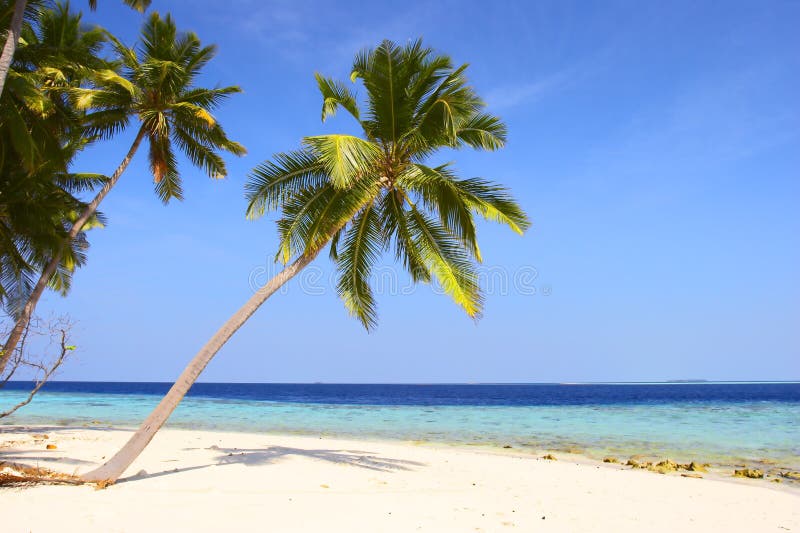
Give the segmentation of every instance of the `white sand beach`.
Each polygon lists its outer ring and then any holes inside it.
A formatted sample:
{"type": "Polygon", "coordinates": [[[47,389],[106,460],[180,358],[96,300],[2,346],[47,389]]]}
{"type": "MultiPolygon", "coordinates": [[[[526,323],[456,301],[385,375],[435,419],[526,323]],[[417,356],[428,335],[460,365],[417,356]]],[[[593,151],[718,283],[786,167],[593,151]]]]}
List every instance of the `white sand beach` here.
{"type": "MultiPolygon", "coordinates": [[[[763,532],[800,531],[800,490],[759,480],[701,479],[659,474],[562,455],[556,462],[518,451],[305,437],[166,429],[160,433],[119,483],[101,491],[87,486],[43,486],[0,489],[2,532],[103,531],[331,531],[335,532],[482,531],[566,531],[763,532]]],[[[72,473],[86,471],[117,449],[129,434],[127,430],[43,427],[5,428],[0,435],[0,461],[16,461],[72,473]]]]}

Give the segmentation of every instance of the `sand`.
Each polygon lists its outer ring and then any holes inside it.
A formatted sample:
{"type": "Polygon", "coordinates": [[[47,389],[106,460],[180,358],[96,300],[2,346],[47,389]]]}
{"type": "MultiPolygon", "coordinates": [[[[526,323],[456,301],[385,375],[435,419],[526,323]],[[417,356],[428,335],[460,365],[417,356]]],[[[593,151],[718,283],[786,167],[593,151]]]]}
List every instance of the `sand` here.
{"type": "MultiPolygon", "coordinates": [[[[556,454],[559,460],[551,461],[519,451],[306,437],[167,429],[160,432],[119,483],[102,491],[86,486],[45,486],[0,489],[0,532],[98,531],[178,531],[365,532],[456,531],[619,532],[800,531],[800,490],[759,480],[723,480],[684,478],[677,474],[663,475],[556,454]]],[[[87,471],[117,449],[127,437],[129,430],[43,427],[0,427],[0,461],[17,461],[73,473],[87,471]],[[46,450],[46,444],[56,444],[57,450],[46,450]]]]}

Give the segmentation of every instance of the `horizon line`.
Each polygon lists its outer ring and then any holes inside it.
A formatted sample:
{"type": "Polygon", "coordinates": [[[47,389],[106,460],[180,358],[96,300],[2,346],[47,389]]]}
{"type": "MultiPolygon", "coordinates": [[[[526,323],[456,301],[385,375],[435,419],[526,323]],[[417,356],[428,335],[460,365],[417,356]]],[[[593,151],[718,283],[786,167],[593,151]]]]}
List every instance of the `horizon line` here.
{"type": "MultiPolygon", "coordinates": [[[[274,381],[255,382],[241,381],[198,381],[194,384],[229,385],[638,385],[654,384],[673,385],[714,384],[800,384],[800,379],[780,380],[717,380],[695,379],[674,379],[672,380],[617,381],[562,381],[522,382],[505,381],[489,382],[474,381],[466,382],[364,382],[330,381],[274,381]]],[[[48,383],[108,383],[131,384],[171,384],[175,381],[149,381],[91,380],[49,380],[48,383]]],[[[18,379],[20,380],[9,380],[8,383],[28,383],[36,380],[18,379]]]]}

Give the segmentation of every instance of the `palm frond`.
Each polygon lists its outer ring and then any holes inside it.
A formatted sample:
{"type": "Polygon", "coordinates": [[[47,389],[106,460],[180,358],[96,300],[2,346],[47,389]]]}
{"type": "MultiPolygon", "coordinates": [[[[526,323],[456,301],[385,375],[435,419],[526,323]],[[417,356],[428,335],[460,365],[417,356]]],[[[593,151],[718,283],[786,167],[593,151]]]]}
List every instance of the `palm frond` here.
{"type": "Polygon", "coordinates": [[[351,186],[359,179],[373,174],[379,158],[383,155],[379,147],[372,143],[355,136],[339,134],[304,137],[303,144],[314,153],[315,157],[323,164],[333,186],[337,188],[343,188],[351,186]]]}
{"type": "Polygon", "coordinates": [[[460,243],[450,235],[444,227],[428,217],[417,208],[413,207],[409,210],[408,226],[413,239],[413,243],[418,249],[431,272],[436,278],[444,291],[450,295],[456,303],[462,307],[469,317],[480,318],[483,304],[483,298],[478,285],[478,278],[472,264],[460,243]]]}
{"type": "Polygon", "coordinates": [[[489,114],[483,113],[475,113],[456,125],[456,136],[459,141],[473,148],[492,151],[502,148],[506,143],[507,130],[505,125],[499,118],[489,114]]]}
{"type": "MultiPolygon", "coordinates": [[[[144,12],[151,5],[151,0],[123,0],[124,4],[140,12],[144,12]]],[[[92,11],[96,10],[97,6],[97,0],[88,0],[89,6],[92,11]]]]}
{"type": "Polygon", "coordinates": [[[54,182],[62,189],[71,194],[90,191],[104,184],[108,181],[108,177],[104,175],[95,173],[71,173],[67,174],[57,174],[54,178],[54,182]]]}
{"type": "Polygon", "coordinates": [[[328,183],[316,186],[306,187],[291,195],[282,205],[282,216],[277,222],[279,238],[279,252],[277,258],[286,265],[295,255],[303,253],[311,241],[311,227],[319,216],[325,214],[327,210],[333,206],[337,197],[337,191],[328,183]]]}
{"type": "Polygon", "coordinates": [[[339,242],[345,230],[342,228],[334,233],[333,237],[331,239],[329,250],[329,258],[333,261],[337,261],[339,254],[339,242]]]}
{"type": "Polygon", "coordinates": [[[360,113],[355,95],[346,87],[341,83],[325,77],[318,73],[314,73],[317,81],[319,89],[323,97],[322,118],[323,123],[329,116],[334,116],[338,107],[341,107],[350,113],[356,120],[360,120],[360,113]]]}
{"type": "Polygon", "coordinates": [[[183,194],[179,176],[177,169],[177,163],[173,149],[171,144],[169,135],[156,135],[148,135],[150,149],[149,154],[150,169],[154,178],[154,187],[157,195],[163,203],[167,203],[172,199],[183,200],[183,194]]]}
{"type": "Polygon", "coordinates": [[[367,181],[362,181],[347,189],[337,189],[336,194],[322,212],[321,211],[311,225],[304,253],[309,253],[324,246],[332,237],[337,232],[352,220],[354,216],[366,206],[373,203],[380,190],[377,184],[367,181]]]}
{"type": "Polygon", "coordinates": [[[380,204],[380,215],[383,226],[383,234],[386,241],[394,238],[395,259],[401,262],[406,271],[410,274],[412,281],[427,283],[431,281],[431,275],[419,249],[415,244],[408,222],[409,214],[404,206],[404,200],[400,191],[394,191],[383,195],[380,204]]]}
{"type": "Polygon", "coordinates": [[[314,252],[325,245],[338,232],[361,210],[373,201],[379,190],[372,184],[362,183],[349,189],[336,189],[329,182],[319,186],[304,188],[291,196],[282,204],[281,217],[278,221],[278,228],[280,241],[278,259],[285,263],[295,256],[314,252]]]}
{"type": "Polygon", "coordinates": [[[433,168],[417,163],[412,163],[405,170],[398,180],[398,185],[414,193],[418,194],[427,209],[438,214],[440,223],[452,234],[458,238],[477,260],[481,261],[480,251],[477,242],[475,226],[470,206],[465,200],[456,184],[457,178],[447,166],[441,166],[433,168]]]}
{"type": "Polygon", "coordinates": [[[307,150],[297,150],[297,151],[275,154],[272,159],[264,162],[252,170],[245,185],[246,197],[248,202],[247,209],[247,217],[252,219],[262,216],[266,211],[276,209],[289,199],[291,195],[296,194],[305,189],[321,187],[326,181],[327,175],[324,171],[324,165],[313,153],[307,150]]]}
{"type": "Polygon", "coordinates": [[[210,89],[206,88],[195,88],[187,90],[181,94],[177,100],[178,103],[187,103],[196,105],[210,111],[215,109],[232,94],[237,94],[242,92],[241,88],[237,86],[230,86],[228,87],[210,89]]]}
{"type": "Polygon", "coordinates": [[[458,188],[460,194],[471,208],[475,210],[488,220],[506,224],[514,231],[521,235],[532,225],[526,214],[511,195],[508,189],[480,178],[470,178],[461,180],[453,180],[454,186],[458,188]]]}
{"type": "Polygon", "coordinates": [[[388,143],[394,145],[402,132],[401,124],[403,95],[405,87],[399,78],[399,70],[402,59],[402,49],[390,41],[384,41],[375,49],[368,52],[368,61],[361,65],[354,65],[354,72],[358,71],[369,97],[368,102],[371,122],[377,136],[388,143]]]}
{"type": "MultiPolygon", "coordinates": [[[[123,0],[124,3],[130,7],[140,12],[144,12],[151,4],[151,0],[123,0]]],[[[95,0],[89,0],[92,1],[97,1],[95,0]]]]}
{"type": "Polygon", "coordinates": [[[361,211],[353,220],[352,224],[346,233],[336,262],[338,274],[338,280],[337,289],[351,315],[359,319],[367,330],[374,328],[377,324],[377,311],[374,296],[369,283],[369,278],[372,267],[381,254],[383,242],[379,217],[376,209],[371,203],[361,211]]]}

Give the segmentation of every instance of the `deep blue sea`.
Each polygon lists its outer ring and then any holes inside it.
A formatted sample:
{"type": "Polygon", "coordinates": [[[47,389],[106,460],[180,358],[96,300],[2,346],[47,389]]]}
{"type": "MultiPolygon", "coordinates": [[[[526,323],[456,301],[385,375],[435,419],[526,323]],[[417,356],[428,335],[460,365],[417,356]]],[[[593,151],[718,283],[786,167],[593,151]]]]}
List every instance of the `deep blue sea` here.
{"type": "MultiPolygon", "coordinates": [[[[366,384],[235,384],[197,383],[167,424],[171,427],[405,440],[466,445],[511,445],[517,448],[579,451],[592,457],[645,455],[730,464],[768,459],[800,470],[800,383],[562,384],[475,384],[398,385],[366,384]]],[[[27,406],[2,422],[12,424],[137,426],[170,387],[170,383],[52,382],[27,406]]],[[[13,381],[0,391],[0,410],[20,400],[31,384],[13,381]]]]}

